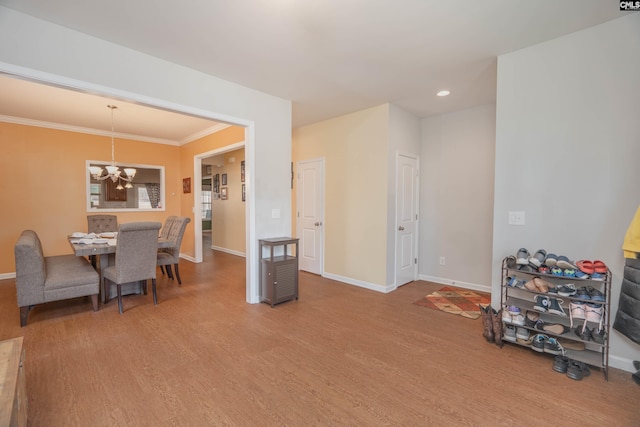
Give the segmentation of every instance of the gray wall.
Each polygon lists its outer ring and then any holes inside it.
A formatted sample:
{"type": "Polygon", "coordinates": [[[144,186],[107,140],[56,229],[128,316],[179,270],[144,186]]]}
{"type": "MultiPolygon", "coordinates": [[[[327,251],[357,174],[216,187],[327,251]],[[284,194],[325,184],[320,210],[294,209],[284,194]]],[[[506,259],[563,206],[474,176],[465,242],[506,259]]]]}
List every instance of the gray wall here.
{"type": "MultiPolygon", "coordinates": [[[[640,116],[640,12],[598,26],[499,57],[498,66],[494,229],[493,242],[493,304],[499,304],[500,260],[523,246],[532,251],[542,248],[574,259],[604,260],[613,272],[612,319],[617,309],[623,264],[621,245],[627,228],[640,200],[640,132],[638,123],[640,116]],[[509,226],[506,213],[511,210],[526,211],[526,226],[509,226]]],[[[630,360],[639,359],[640,347],[612,329],[610,366],[631,370],[630,360]]]]}
{"type": "Polygon", "coordinates": [[[495,105],[486,105],[452,113],[435,116],[422,120],[421,182],[420,203],[420,278],[444,284],[455,284],[465,287],[489,292],[491,288],[491,268],[494,168],[495,126],[495,105]],[[445,265],[440,265],[440,257],[445,257],[445,265]]]}

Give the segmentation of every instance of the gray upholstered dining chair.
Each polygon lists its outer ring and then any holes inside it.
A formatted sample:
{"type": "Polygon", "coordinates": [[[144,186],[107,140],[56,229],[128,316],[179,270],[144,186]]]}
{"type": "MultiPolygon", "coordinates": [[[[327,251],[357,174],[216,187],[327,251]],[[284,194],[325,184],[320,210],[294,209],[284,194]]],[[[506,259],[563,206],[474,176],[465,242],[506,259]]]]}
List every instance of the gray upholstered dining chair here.
{"type": "Polygon", "coordinates": [[[156,264],[158,248],[158,234],[162,224],[158,222],[133,222],[119,225],[116,249],[115,264],[103,269],[105,283],[104,290],[108,294],[107,283],[117,285],[119,312],[123,314],[121,288],[122,284],[134,282],[143,282],[143,289],[146,289],[147,279],[152,279],[152,287],[154,304],[157,304],[156,282],[156,264]]]}
{"type": "Polygon", "coordinates": [[[88,233],[94,233],[98,234],[104,232],[117,232],[118,228],[117,215],[98,214],[100,215],[87,215],[88,229],[88,233]]]}
{"type": "Polygon", "coordinates": [[[181,242],[187,225],[190,221],[190,217],[169,217],[164,227],[168,229],[166,235],[161,234],[161,237],[167,238],[173,242],[172,246],[159,250],[157,254],[157,263],[163,270],[163,266],[166,266],[167,274],[171,280],[173,278],[172,267],[170,266],[174,265],[177,280],[179,285],[181,285],[181,280],[178,267],[181,242]],[[171,222],[171,226],[167,227],[169,222],[171,222]]]}
{"type": "MultiPolygon", "coordinates": [[[[116,215],[99,214],[97,215],[87,215],[87,227],[88,233],[94,233],[99,234],[105,232],[118,232],[118,223],[116,215]]],[[[97,262],[97,257],[94,255],[90,255],[89,258],[93,267],[96,268],[97,262]]],[[[111,257],[110,256],[111,262],[113,262],[111,257]]]]}

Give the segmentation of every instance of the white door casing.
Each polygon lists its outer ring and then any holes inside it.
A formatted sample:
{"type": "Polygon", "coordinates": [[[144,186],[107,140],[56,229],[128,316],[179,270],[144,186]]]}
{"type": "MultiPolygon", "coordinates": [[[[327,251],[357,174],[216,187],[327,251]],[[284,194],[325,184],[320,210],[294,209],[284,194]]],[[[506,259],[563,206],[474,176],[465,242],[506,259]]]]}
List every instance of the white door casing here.
{"type": "Polygon", "coordinates": [[[300,241],[299,269],[320,275],[323,271],[324,229],[324,159],[316,159],[297,162],[297,174],[298,180],[296,201],[297,209],[297,235],[300,241]]]}
{"type": "Polygon", "coordinates": [[[417,276],[418,242],[418,184],[419,180],[418,165],[418,159],[409,155],[397,154],[396,165],[396,209],[395,282],[397,287],[415,280],[417,276]]]}

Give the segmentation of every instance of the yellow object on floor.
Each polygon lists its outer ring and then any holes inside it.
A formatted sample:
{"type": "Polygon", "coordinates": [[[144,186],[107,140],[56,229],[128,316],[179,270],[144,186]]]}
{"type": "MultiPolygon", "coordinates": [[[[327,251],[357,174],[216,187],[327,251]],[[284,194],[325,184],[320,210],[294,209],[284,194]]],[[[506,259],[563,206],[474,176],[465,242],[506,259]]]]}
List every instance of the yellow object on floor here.
{"type": "Polygon", "coordinates": [[[640,206],[639,206],[632,221],[627,230],[622,247],[624,254],[624,258],[640,258],[640,206]]]}

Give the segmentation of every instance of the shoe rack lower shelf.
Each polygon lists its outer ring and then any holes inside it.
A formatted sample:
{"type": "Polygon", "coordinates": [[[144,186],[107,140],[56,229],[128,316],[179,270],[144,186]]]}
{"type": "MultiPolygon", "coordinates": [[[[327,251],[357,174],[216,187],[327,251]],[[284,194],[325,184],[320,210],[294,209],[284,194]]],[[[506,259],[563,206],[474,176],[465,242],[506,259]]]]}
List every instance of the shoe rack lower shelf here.
{"type": "MultiPolygon", "coordinates": [[[[577,350],[565,349],[565,356],[571,359],[582,362],[594,367],[606,370],[606,366],[604,364],[602,360],[602,354],[599,352],[586,349],[584,350],[577,350]]],[[[532,351],[537,351],[533,349],[531,345],[521,343],[516,341],[505,340],[503,336],[503,341],[507,343],[514,344],[528,348],[532,349],[532,351]]],[[[549,354],[555,357],[555,354],[546,352],[543,354],[549,354]]],[[[547,334],[543,331],[537,331],[537,333],[542,333],[547,334]]],[[[561,334],[560,337],[564,337],[561,334]]],[[[538,352],[542,354],[544,352],[538,352]]]]}

